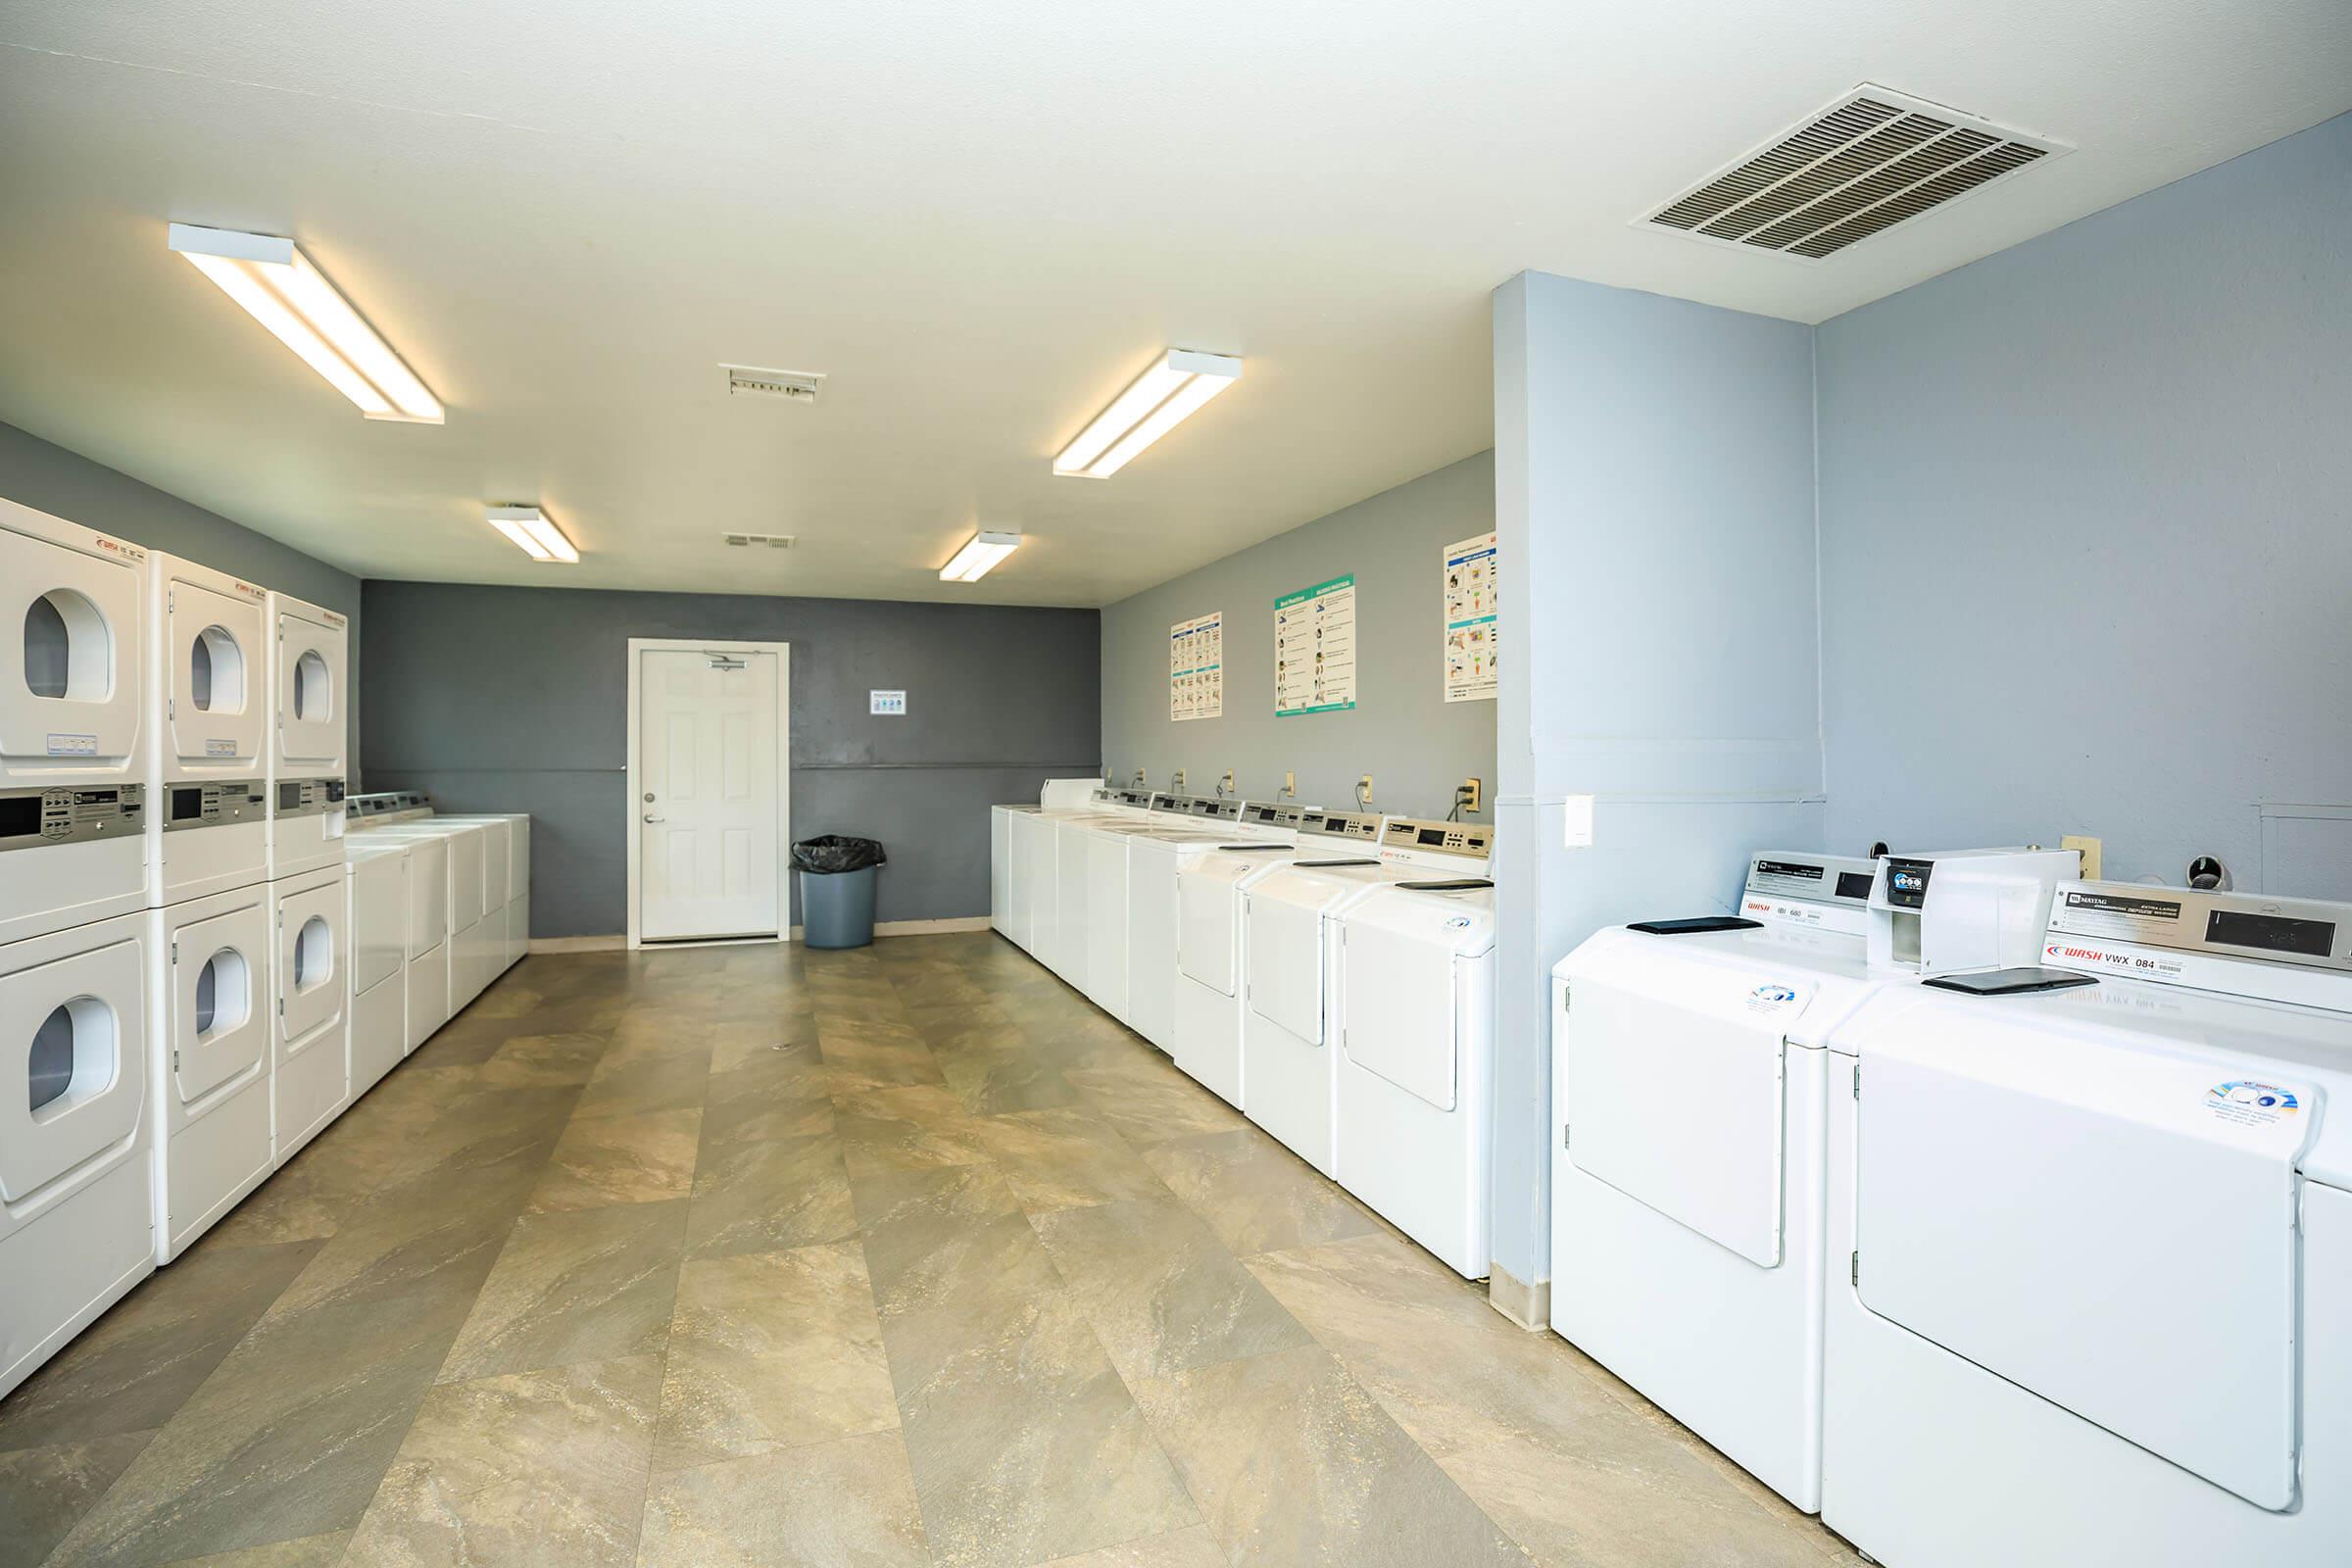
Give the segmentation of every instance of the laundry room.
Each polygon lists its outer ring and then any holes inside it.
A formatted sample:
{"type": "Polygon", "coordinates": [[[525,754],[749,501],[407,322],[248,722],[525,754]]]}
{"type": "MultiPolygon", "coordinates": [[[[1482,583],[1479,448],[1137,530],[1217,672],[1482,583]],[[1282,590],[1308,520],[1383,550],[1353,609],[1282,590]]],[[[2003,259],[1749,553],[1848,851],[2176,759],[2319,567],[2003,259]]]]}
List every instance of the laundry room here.
{"type": "Polygon", "coordinates": [[[833,1568],[1284,1568],[1311,1564],[2344,1567],[2352,1542],[2352,12],[2322,0],[1788,12],[1359,8],[744,8],[68,6],[0,10],[0,1568],[795,1564],[833,1568]]]}

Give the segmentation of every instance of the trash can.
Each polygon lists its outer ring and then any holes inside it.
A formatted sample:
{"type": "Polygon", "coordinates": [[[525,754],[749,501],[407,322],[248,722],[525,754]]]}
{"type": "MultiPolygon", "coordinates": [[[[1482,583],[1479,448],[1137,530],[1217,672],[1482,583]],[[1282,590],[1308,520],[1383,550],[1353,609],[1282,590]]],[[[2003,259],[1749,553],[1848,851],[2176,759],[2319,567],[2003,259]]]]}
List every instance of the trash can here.
{"type": "Polygon", "coordinates": [[[873,939],[876,871],[887,861],[883,848],[876,840],[829,835],[794,844],[792,861],[800,873],[804,946],[818,949],[845,949],[868,946],[873,939]]]}

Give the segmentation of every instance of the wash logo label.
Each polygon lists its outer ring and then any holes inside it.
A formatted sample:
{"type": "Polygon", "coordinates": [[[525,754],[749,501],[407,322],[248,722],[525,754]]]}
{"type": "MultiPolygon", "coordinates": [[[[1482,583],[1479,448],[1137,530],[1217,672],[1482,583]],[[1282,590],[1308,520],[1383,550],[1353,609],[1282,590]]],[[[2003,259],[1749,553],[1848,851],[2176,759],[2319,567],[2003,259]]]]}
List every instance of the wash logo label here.
{"type": "Polygon", "coordinates": [[[1767,983],[1754,987],[1746,1000],[1748,1010],[1759,1012],[1778,1012],[1797,1002],[1798,994],[1792,987],[1779,983],[1767,983]]]}
{"type": "Polygon", "coordinates": [[[2253,1126],[2268,1125],[2300,1111],[2299,1098],[2294,1091],[2278,1086],[2248,1080],[2232,1080],[2216,1086],[2207,1093],[2207,1106],[2222,1119],[2235,1124],[2253,1126]]]}

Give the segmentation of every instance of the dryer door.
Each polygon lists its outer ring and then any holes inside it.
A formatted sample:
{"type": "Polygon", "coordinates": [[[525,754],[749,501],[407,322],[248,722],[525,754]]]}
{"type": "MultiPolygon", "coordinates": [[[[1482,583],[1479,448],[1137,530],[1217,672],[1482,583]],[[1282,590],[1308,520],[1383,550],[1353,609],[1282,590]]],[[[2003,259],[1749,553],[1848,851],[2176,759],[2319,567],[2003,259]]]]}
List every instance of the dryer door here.
{"type": "Polygon", "coordinates": [[[183,769],[225,771],[260,768],[266,722],[266,612],[262,603],[183,579],[167,582],[166,635],[168,777],[183,769]]]}
{"type": "Polygon", "coordinates": [[[334,880],[302,892],[285,894],[279,901],[278,992],[283,1013],[280,1038],[291,1043],[333,1021],[344,1003],[347,962],[346,891],[340,871],[334,880]]]}
{"type": "Polygon", "coordinates": [[[1971,999],[1919,990],[1886,994],[1848,1028],[1861,1053],[1856,1188],[1859,1295],[1868,1309],[2262,1507],[2281,1511],[2296,1501],[2299,1252],[2297,1158],[2325,1110],[2309,1083],[2265,1085],[2273,1104],[2239,1105],[2230,1093],[2246,1074],[2228,1062],[2134,1049],[2128,1029],[2091,1029],[2020,998],[1971,999]]]}
{"type": "Polygon", "coordinates": [[[277,616],[276,690],[279,769],[289,775],[321,774],[330,776],[344,772],[346,722],[346,628],[342,616],[282,609],[277,616]]]}
{"type": "Polygon", "coordinates": [[[0,776],[25,784],[61,777],[122,771],[137,761],[141,697],[141,569],[131,561],[108,558],[9,526],[21,514],[30,527],[50,520],[0,500],[0,776]]]}
{"type": "Polygon", "coordinates": [[[1248,895],[1246,928],[1249,1005],[1259,1015],[1311,1046],[1324,1044],[1326,947],[1325,919],[1316,904],[1302,904],[1263,887],[1248,895]]]}
{"type": "Polygon", "coordinates": [[[178,956],[172,964],[167,1048],[172,1053],[171,1080],[181,1104],[192,1104],[231,1082],[247,1082],[266,1069],[269,1047],[269,922],[266,903],[257,897],[254,903],[173,928],[171,936],[178,956]]]}
{"type": "Polygon", "coordinates": [[[67,934],[92,946],[40,939],[4,951],[28,966],[0,974],[0,1200],[14,1208],[74,1174],[110,1149],[126,1145],[138,1129],[147,1081],[143,946],[134,916],[92,942],[89,928],[67,934]],[[54,959],[32,959],[32,950],[61,952],[54,959]]]}

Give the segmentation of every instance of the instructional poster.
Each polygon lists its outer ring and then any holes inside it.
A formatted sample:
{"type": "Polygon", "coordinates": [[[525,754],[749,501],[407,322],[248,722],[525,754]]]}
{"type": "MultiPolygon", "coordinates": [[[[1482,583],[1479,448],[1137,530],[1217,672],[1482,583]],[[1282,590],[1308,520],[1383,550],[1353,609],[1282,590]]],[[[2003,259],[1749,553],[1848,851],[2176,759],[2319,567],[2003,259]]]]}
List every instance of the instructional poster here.
{"type": "Polygon", "coordinates": [[[1356,706],[1356,582],[1350,573],[1278,598],[1275,603],[1275,715],[1288,716],[1352,709],[1356,706]]]}
{"type": "Polygon", "coordinates": [[[1446,546],[1443,564],[1445,702],[1494,701],[1497,694],[1495,644],[1497,603],[1495,577],[1496,534],[1491,532],[1446,546]]]}
{"type": "Polygon", "coordinates": [[[1222,612],[1214,612],[1173,624],[1170,636],[1170,719],[1179,721],[1222,716],[1222,612]]]}

